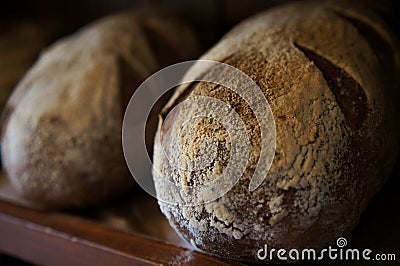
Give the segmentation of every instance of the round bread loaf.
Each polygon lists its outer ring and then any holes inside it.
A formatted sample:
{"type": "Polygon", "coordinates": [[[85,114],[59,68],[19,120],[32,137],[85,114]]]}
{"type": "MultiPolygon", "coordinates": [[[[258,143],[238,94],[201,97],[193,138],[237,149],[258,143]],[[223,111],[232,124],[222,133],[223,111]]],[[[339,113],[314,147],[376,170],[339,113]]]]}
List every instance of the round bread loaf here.
{"type": "MultiPolygon", "coordinates": [[[[399,131],[396,124],[395,103],[399,87],[399,54],[398,47],[384,23],[375,13],[348,3],[344,5],[333,2],[302,2],[276,8],[260,14],[243,22],[232,30],[201,58],[225,63],[241,70],[256,82],[269,102],[276,123],[276,149],[273,163],[262,184],[253,191],[249,191],[249,184],[260,155],[261,135],[257,119],[246,101],[233,91],[214,83],[196,82],[180,86],[162,112],[154,147],[154,172],[155,186],[161,209],[177,232],[200,250],[218,256],[238,260],[257,261],[257,251],[267,243],[269,249],[320,248],[330,245],[334,246],[336,238],[346,235],[353,229],[367,204],[389,175],[397,154],[399,131]],[[228,192],[214,201],[203,204],[191,204],[196,196],[187,192],[187,186],[200,186],[217,179],[226,168],[232,151],[230,138],[223,125],[210,117],[190,117],[192,105],[181,105],[179,109],[174,109],[180,101],[193,99],[198,96],[207,96],[223,101],[235,110],[245,124],[251,144],[251,150],[246,169],[237,184],[228,192]],[[168,158],[174,158],[174,162],[184,161],[188,158],[194,161],[214,150],[212,160],[200,169],[191,170],[175,166],[168,158]],[[181,188],[178,195],[170,193],[162,178],[166,178],[181,188]]],[[[212,68],[206,69],[197,64],[188,71],[187,76],[195,80],[201,77],[207,79],[236,79],[212,68]]]]}
{"type": "Polygon", "coordinates": [[[151,9],[133,12],[127,12],[111,16],[88,25],[76,33],[59,41],[46,50],[18,85],[7,104],[3,116],[1,143],[4,168],[11,183],[22,196],[43,206],[68,208],[90,206],[115,196],[129,188],[133,181],[128,172],[122,152],[121,139],[122,118],[127,104],[133,92],[145,78],[163,66],[178,61],[193,57],[197,54],[197,42],[193,32],[186,26],[166,12],[151,9]]]}

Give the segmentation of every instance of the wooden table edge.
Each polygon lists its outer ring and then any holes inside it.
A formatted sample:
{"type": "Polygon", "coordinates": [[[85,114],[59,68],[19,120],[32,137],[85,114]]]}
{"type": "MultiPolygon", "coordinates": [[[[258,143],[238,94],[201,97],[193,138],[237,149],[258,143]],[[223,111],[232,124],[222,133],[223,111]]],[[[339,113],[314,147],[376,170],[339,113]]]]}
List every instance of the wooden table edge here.
{"type": "Polygon", "coordinates": [[[240,265],[240,264],[216,258],[205,254],[168,244],[134,232],[124,232],[87,219],[59,212],[47,212],[35,210],[13,204],[0,199],[0,251],[35,264],[48,265],[167,265],[184,263],[186,265],[240,265]]]}

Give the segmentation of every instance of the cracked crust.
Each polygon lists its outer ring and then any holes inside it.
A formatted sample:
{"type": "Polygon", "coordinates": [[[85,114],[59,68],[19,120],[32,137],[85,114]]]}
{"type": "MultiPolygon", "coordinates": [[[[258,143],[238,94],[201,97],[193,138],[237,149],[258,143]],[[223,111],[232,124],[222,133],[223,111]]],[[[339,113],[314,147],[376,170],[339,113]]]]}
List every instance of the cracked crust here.
{"type": "MultiPolygon", "coordinates": [[[[199,95],[217,98],[232,106],[245,123],[251,144],[251,153],[246,170],[238,183],[226,194],[213,202],[195,206],[184,206],[193,199],[182,187],[179,195],[173,195],[163,187],[158,175],[154,175],[157,194],[178,201],[178,206],[159,202],[161,209],[175,229],[198,249],[222,257],[240,260],[255,261],[257,250],[267,244],[269,248],[322,248],[352,230],[366,205],[388,176],[397,151],[398,133],[391,125],[395,120],[392,98],[397,83],[383,83],[382,79],[389,78],[400,69],[398,63],[383,77],[379,75],[382,62],[374,49],[354,25],[337,13],[343,10],[362,21],[366,14],[327,3],[319,4],[313,2],[289,5],[266,12],[245,21],[235,28],[201,58],[223,62],[239,69],[251,77],[259,86],[268,100],[275,118],[277,138],[275,158],[263,184],[253,192],[248,192],[248,186],[260,153],[260,130],[254,115],[247,104],[237,95],[224,87],[204,82],[188,84],[180,87],[165,108],[159,126],[170,109],[184,99],[199,95]]],[[[182,153],[173,152],[174,162],[185,158],[203,158],[212,147],[201,145],[206,136],[217,147],[210,164],[197,172],[176,168],[169,163],[163,152],[160,140],[156,138],[154,149],[154,163],[157,170],[177,184],[200,185],[217,178],[226,166],[230,151],[230,139],[225,130],[218,122],[206,118],[190,119],[191,109],[186,106],[179,109],[168,123],[166,132],[161,132],[165,149],[175,151],[178,144],[183,147],[182,153]],[[188,130],[178,135],[184,123],[188,130]]],[[[195,66],[186,74],[190,77],[205,75],[225,75],[211,69],[205,70],[195,66]]],[[[365,20],[373,28],[383,29],[378,20],[373,22],[365,20]]],[[[389,55],[395,59],[399,56],[396,46],[391,46],[395,53],[389,55]]]]}
{"type": "Polygon", "coordinates": [[[8,102],[3,116],[2,131],[2,150],[4,167],[12,184],[22,196],[44,206],[68,208],[90,206],[116,196],[130,187],[133,183],[124,161],[121,144],[121,133],[123,112],[134,90],[145,78],[166,64],[189,58],[197,53],[196,38],[188,27],[184,26],[164,11],[147,9],[140,11],[130,11],[104,18],[85,27],[76,33],[55,43],[45,51],[19,84],[8,102]],[[181,49],[182,44],[188,49],[181,49]]]}

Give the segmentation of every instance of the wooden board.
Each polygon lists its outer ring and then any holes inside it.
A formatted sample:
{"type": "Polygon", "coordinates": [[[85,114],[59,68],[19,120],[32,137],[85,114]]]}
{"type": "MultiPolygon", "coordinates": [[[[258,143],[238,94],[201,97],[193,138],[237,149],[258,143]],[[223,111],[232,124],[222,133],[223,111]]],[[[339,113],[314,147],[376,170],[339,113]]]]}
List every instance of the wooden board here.
{"type": "Polygon", "coordinates": [[[184,263],[190,265],[235,265],[236,263],[225,261],[187,249],[160,241],[152,237],[143,235],[139,233],[122,231],[92,220],[67,213],[42,211],[35,210],[0,200],[0,251],[33,263],[43,265],[141,265],[180,264],[184,263]]]}

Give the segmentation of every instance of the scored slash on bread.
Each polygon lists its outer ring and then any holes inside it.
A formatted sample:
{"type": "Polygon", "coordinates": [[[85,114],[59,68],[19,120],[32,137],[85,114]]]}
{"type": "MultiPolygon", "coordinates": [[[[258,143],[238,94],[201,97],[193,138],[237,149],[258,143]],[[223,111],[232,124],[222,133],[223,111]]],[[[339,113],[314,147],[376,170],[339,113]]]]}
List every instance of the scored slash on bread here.
{"type": "MultiPolygon", "coordinates": [[[[344,2],[327,1],[295,3],[272,9],[242,22],[199,59],[219,61],[238,68],[254,80],[267,98],[275,118],[277,141],[274,161],[262,185],[253,192],[247,191],[260,151],[260,130],[256,119],[247,103],[236,94],[225,87],[204,82],[198,82],[180,86],[164,110],[161,119],[179,102],[199,95],[213,97],[224,101],[234,109],[245,123],[252,146],[247,168],[239,182],[227,193],[213,202],[189,206],[194,197],[186,192],[184,185],[200,186],[218,178],[229,160],[230,140],[224,129],[217,121],[190,119],[191,107],[182,108],[165,127],[169,131],[162,144],[171,152],[180,141],[186,144],[182,154],[173,154],[177,158],[196,158],[207,152],[199,141],[213,131],[213,142],[217,149],[217,155],[210,165],[198,171],[189,171],[177,168],[168,161],[157,138],[154,147],[154,165],[160,173],[182,187],[179,195],[172,195],[159,181],[160,175],[153,175],[157,193],[171,202],[177,201],[176,206],[159,201],[160,208],[178,233],[199,249],[218,256],[237,260],[256,261],[256,251],[267,243],[269,249],[315,248],[319,249],[331,244],[339,237],[347,234],[353,229],[365,207],[387,178],[396,159],[399,131],[395,123],[395,101],[398,91],[399,51],[393,36],[382,20],[372,15],[373,11],[344,2]],[[178,135],[184,123],[190,131],[178,135]]],[[[202,75],[223,75],[194,65],[186,75],[195,78],[202,75]]]]}

